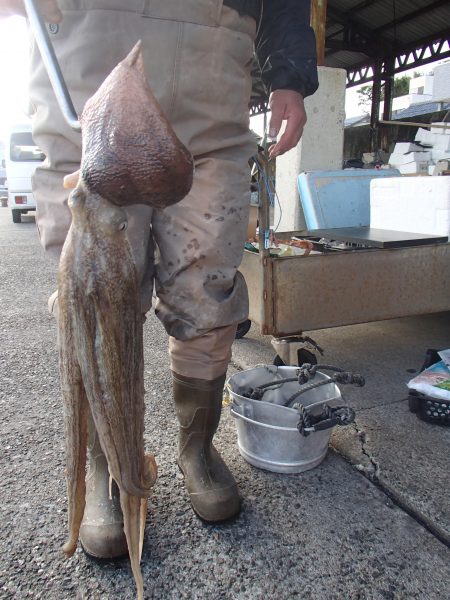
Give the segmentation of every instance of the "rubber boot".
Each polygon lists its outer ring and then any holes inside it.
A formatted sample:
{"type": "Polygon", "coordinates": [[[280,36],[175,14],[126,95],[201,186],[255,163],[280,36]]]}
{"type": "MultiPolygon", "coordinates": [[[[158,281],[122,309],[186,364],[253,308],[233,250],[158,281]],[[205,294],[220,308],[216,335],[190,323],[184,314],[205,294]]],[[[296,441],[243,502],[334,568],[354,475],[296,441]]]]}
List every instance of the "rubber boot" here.
{"type": "Polygon", "coordinates": [[[126,538],[123,527],[123,518],[120,503],[119,488],[112,479],[110,487],[110,477],[106,458],[102,451],[97,433],[90,414],[89,416],[88,455],[89,455],[88,470],[86,481],[86,502],[84,515],[80,530],[80,538],[83,549],[90,556],[102,559],[111,559],[125,556],[128,552],[126,538]]]}
{"type": "Polygon", "coordinates": [[[225,380],[225,375],[211,381],[186,377],[173,373],[173,387],[176,412],[180,425],[178,463],[185,477],[185,483],[193,509],[200,518],[211,523],[229,519],[237,515],[240,509],[240,500],[236,483],[233,476],[212,443],[213,437],[217,429],[221,415],[223,388],[225,380]]]}

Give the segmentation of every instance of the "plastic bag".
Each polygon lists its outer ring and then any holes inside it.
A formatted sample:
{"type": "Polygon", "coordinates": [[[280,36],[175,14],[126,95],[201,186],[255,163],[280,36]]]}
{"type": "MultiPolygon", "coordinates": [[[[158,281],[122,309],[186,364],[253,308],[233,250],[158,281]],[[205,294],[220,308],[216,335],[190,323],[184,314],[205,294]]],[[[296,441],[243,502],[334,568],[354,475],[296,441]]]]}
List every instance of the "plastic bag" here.
{"type": "Polygon", "coordinates": [[[450,369],[444,360],[441,360],[426,369],[407,383],[408,388],[426,395],[433,398],[442,399],[450,401],[450,369]]]}

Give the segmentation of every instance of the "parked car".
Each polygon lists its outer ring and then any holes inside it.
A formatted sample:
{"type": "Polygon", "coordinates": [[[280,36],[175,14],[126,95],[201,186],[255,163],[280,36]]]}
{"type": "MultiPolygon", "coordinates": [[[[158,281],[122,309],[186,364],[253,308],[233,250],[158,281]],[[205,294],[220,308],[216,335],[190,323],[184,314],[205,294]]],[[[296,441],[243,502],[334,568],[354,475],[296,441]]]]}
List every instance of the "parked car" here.
{"type": "Polygon", "coordinates": [[[21,223],[21,215],[36,209],[31,186],[31,178],[37,166],[42,163],[45,157],[32,138],[31,128],[31,124],[27,123],[14,126],[9,133],[6,151],[6,171],[8,190],[8,203],[12,213],[12,219],[14,223],[21,223]]]}

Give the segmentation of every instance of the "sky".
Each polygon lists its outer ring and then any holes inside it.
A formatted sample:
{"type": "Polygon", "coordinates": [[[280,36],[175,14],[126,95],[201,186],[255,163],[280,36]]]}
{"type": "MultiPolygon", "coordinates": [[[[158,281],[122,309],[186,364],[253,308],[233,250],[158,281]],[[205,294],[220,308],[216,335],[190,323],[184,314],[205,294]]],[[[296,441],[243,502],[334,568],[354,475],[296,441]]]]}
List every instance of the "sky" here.
{"type": "Polygon", "coordinates": [[[26,113],[28,94],[27,90],[29,45],[25,19],[20,17],[11,17],[4,19],[0,19],[0,78],[2,91],[0,95],[0,139],[4,139],[8,127],[11,123],[24,120],[26,113]]]}
{"type": "MultiPolygon", "coordinates": [[[[0,73],[2,93],[0,95],[0,139],[4,139],[8,128],[11,123],[24,120],[26,114],[27,102],[28,60],[29,46],[28,35],[24,18],[18,17],[11,17],[6,19],[0,19],[0,73]]],[[[346,98],[346,116],[350,117],[362,114],[362,109],[358,105],[358,87],[347,89],[346,98]]],[[[262,118],[254,118],[252,122],[252,126],[258,134],[262,135],[263,123],[262,118]]],[[[419,73],[429,73],[435,64],[416,69],[419,73]]],[[[402,74],[413,74],[408,71],[402,74]]]]}

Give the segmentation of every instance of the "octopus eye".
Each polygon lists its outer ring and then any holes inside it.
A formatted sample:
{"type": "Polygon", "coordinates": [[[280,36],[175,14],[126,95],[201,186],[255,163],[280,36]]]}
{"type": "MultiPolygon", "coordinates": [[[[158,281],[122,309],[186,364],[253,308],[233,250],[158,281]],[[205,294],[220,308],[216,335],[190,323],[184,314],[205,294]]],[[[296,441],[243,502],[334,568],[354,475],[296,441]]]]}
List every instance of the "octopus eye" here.
{"type": "Polygon", "coordinates": [[[126,230],[128,226],[128,222],[126,221],[124,221],[119,224],[118,229],[120,231],[124,231],[126,230]]]}

